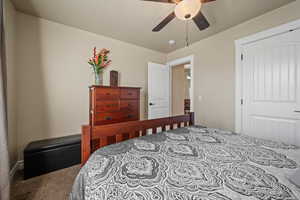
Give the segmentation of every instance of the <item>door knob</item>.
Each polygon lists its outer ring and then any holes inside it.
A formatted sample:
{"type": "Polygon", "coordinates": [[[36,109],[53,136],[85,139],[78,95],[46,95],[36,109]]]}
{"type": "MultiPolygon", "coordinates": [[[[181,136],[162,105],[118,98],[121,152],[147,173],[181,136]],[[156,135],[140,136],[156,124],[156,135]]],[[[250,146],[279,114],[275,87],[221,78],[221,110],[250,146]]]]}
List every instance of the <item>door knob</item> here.
{"type": "Polygon", "coordinates": [[[148,104],[151,106],[155,105],[156,104],[150,103],[148,104]]]}

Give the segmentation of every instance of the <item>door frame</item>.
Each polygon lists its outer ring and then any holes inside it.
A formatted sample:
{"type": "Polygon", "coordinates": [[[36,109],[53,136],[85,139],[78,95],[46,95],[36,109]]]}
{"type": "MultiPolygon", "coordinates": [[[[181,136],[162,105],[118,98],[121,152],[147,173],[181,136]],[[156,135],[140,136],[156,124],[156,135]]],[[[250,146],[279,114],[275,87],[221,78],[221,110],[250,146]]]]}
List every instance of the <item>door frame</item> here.
{"type": "Polygon", "coordinates": [[[243,109],[242,100],[244,99],[243,90],[243,47],[244,45],[259,41],[265,39],[299,29],[300,29],[300,20],[296,20],[291,22],[257,33],[237,40],[235,40],[235,96],[235,132],[240,133],[242,133],[242,115],[243,109]]]}
{"type": "Polygon", "coordinates": [[[190,98],[191,104],[190,106],[191,112],[194,112],[194,55],[189,55],[191,56],[188,56],[180,58],[167,62],[167,67],[169,67],[170,79],[169,99],[169,107],[170,117],[172,114],[172,67],[182,64],[188,63],[189,61],[191,68],[191,91],[190,98]]]}

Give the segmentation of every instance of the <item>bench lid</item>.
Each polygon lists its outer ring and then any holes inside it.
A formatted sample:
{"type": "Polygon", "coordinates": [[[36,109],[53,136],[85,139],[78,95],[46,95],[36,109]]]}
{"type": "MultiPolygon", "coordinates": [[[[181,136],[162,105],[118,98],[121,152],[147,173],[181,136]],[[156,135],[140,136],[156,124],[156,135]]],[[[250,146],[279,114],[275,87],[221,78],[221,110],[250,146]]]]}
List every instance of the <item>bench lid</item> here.
{"type": "Polygon", "coordinates": [[[48,150],[60,147],[69,146],[75,144],[80,144],[81,140],[81,136],[80,134],[78,135],[74,135],[57,138],[54,138],[36,141],[29,143],[26,147],[24,151],[24,154],[27,153],[42,152],[40,151],[48,150]]]}

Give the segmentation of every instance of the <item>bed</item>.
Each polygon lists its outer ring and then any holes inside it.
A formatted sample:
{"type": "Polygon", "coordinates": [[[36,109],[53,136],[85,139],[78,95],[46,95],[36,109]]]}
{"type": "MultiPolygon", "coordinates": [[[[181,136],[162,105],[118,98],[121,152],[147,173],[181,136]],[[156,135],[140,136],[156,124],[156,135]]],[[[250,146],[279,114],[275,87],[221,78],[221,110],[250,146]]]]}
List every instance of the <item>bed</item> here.
{"type": "Polygon", "coordinates": [[[193,122],[193,113],[188,115],[152,120],[126,123],[93,127],[83,127],[84,137],[90,141],[90,150],[83,159],[83,165],[75,181],[70,196],[70,200],[124,200],[165,200],[236,200],[240,199],[287,200],[293,200],[300,199],[300,190],[298,185],[292,181],[291,177],[299,170],[300,156],[300,149],[296,146],[252,137],[218,129],[195,126],[193,122]],[[146,135],[144,130],[152,129],[152,135],[146,135]],[[156,130],[161,128],[161,132],[156,130]],[[101,141],[95,142],[96,139],[101,141]]]}

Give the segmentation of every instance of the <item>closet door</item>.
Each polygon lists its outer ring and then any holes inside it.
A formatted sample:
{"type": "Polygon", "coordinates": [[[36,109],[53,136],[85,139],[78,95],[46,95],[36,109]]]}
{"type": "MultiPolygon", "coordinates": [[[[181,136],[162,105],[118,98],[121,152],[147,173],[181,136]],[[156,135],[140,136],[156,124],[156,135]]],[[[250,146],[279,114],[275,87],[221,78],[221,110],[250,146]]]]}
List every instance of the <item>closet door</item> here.
{"type": "Polygon", "coordinates": [[[243,112],[242,129],[243,133],[258,137],[280,141],[292,144],[300,145],[300,30],[290,32],[248,44],[243,47],[243,53],[244,57],[242,65],[243,69],[243,95],[244,103],[242,111],[243,112]]]}

